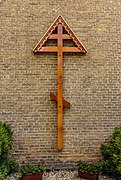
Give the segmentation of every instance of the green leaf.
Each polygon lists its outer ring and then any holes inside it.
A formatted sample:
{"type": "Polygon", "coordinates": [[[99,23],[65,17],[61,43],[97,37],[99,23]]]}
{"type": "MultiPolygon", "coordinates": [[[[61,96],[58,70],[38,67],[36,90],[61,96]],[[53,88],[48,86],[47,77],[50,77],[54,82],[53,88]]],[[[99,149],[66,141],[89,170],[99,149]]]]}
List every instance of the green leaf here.
{"type": "Polygon", "coordinates": [[[101,152],[104,158],[104,161],[102,161],[102,165],[101,169],[104,174],[107,175],[111,175],[118,178],[119,177],[121,177],[121,127],[117,127],[114,132],[110,141],[109,144],[103,144],[101,147],[101,152]]]}

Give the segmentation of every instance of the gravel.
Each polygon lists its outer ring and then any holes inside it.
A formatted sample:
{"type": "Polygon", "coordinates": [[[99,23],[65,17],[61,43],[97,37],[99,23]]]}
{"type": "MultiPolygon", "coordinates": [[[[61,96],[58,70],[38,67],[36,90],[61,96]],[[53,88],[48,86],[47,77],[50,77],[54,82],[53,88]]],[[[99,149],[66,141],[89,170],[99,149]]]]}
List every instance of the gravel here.
{"type": "MultiPolygon", "coordinates": [[[[78,172],[76,171],[68,171],[64,170],[66,171],[54,171],[46,172],[43,176],[43,180],[85,180],[76,176],[78,176],[78,172]]],[[[6,180],[20,180],[21,176],[21,173],[15,173],[11,174],[12,175],[6,177],[6,178],[3,179],[6,180]]],[[[108,177],[99,175],[99,180],[113,180],[113,179],[108,177]]]]}
{"type": "Polygon", "coordinates": [[[77,174],[78,176],[77,171],[52,171],[50,172],[45,174],[43,178],[43,180],[78,180],[81,178],[77,178],[77,174]]]}
{"type": "Polygon", "coordinates": [[[21,173],[14,173],[4,178],[4,180],[20,180],[21,176],[21,173]]]}

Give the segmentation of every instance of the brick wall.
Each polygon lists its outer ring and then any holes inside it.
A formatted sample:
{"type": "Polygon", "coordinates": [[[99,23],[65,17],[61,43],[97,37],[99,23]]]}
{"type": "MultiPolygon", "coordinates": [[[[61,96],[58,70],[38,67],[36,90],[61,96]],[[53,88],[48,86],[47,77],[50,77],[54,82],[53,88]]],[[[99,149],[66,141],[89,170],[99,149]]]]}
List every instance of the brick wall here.
{"type": "Polygon", "coordinates": [[[28,162],[43,162],[46,164],[60,164],[68,162],[73,162],[79,159],[88,160],[100,158],[100,144],[106,141],[112,133],[115,127],[121,125],[121,54],[120,45],[121,39],[120,14],[121,4],[120,0],[89,0],[85,1],[75,0],[64,0],[60,1],[56,0],[20,0],[1,0],[0,3],[0,77],[0,120],[11,124],[14,133],[13,136],[14,140],[13,145],[13,155],[19,163],[28,162]],[[85,46],[88,52],[84,57],[77,54],[65,54],[63,60],[63,88],[64,98],[71,103],[71,109],[64,109],[63,128],[63,151],[58,153],[57,146],[57,110],[56,103],[51,100],[49,95],[51,91],[57,93],[57,58],[56,54],[51,54],[35,55],[31,52],[33,48],[59,14],[63,15],[65,19],[85,46]]]}

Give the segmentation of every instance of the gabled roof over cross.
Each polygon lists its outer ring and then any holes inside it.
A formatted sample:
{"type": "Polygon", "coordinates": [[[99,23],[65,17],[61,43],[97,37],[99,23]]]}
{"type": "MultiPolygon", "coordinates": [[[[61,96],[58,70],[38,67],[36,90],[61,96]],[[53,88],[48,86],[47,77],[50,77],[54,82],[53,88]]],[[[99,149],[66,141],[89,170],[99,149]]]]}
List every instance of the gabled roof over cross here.
{"type": "Polygon", "coordinates": [[[80,52],[85,53],[87,52],[85,48],[81,42],[69,26],[62,16],[58,16],[44,35],[37,44],[34,48],[33,51],[34,53],[47,52],[58,52],[58,50],[56,46],[54,47],[44,47],[45,42],[49,39],[58,39],[58,34],[56,33],[54,33],[54,31],[58,26],[59,22],[60,24],[61,22],[63,29],[65,29],[66,33],[63,32],[62,37],[63,40],[73,40],[74,44],[75,42],[75,47],[63,47],[62,51],[65,52],[80,52]]]}

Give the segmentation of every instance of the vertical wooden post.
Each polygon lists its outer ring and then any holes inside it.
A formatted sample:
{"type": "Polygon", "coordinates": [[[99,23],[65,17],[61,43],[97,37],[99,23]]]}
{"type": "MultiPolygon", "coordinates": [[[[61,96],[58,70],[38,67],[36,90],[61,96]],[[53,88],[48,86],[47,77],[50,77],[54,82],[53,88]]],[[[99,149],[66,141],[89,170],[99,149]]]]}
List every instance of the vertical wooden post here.
{"type": "Polygon", "coordinates": [[[62,46],[63,42],[62,35],[63,31],[62,33],[62,25],[60,22],[58,25],[58,97],[57,95],[58,103],[58,150],[61,151],[63,147],[63,127],[62,125],[63,121],[62,123],[63,117],[63,95],[62,97],[63,92],[62,71],[63,66],[62,59],[63,52],[62,51],[62,46]]]}

